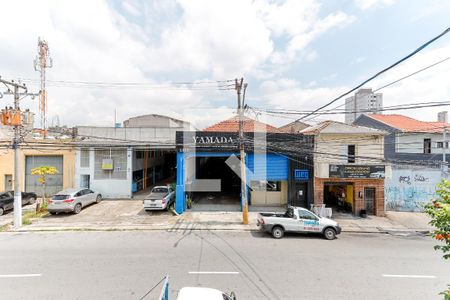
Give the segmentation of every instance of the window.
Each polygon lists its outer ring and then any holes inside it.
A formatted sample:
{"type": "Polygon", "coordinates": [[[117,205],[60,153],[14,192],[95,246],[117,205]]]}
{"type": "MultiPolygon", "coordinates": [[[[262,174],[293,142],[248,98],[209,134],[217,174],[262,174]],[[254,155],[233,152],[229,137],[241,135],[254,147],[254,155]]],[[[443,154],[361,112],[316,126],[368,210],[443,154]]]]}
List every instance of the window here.
{"type": "Polygon", "coordinates": [[[355,163],[355,154],[356,146],[354,145],[348,145],[347,154],[347,159],[348,163],[355,163]]]}
{"type": "Polygon", "coordinates": [[[94,174],[94,179],[127,179],[127,149],[95,149],[94,174]],[[108,159],[112,160],[113,164],[113,170],[106,170],[102,169],[102,163],[104,159],[108,159]]]}
{"type": "MultiPolygon", "coordinates": [[[[437,142],[437,148],[443,148],[444,144],[444,142],[437,142]]],[[[445,148],[448,148],[449,147],[449,143],[447,141],[445,144],[445,148]]]]}
{"type": "Polygon", "coordinates": [[[144,157],[144,152],[142,151],[136,151],[135,154],[136,159],[143,159],[144,157]]]}
{"type": "Polygon", "coordinates": [[[317,217],[315,216],[311,213],[305,210],[299,209],[298,212],[299,218],[302,219],[313,220],[317,220],[317,217]]]}
{"type": "Polygon", "coordinates": [[[262,180],[258,181],[251,181],[250,184],[250,188],[254,191],[281,191],[281,181],[269,181],[262,180]]]}
{"type": "Polygon", "coordinates": [[[431,139],[427,138],[428,139],[424,139],[423,149],[423,153],[426,154],[430,154],[431,152],[431,139]]]}
{"type": "Polygon", "coordinates": [[[90,152],[88,148],[82,148],[80,152],[80,167],[84,167],[88,168],[89,166],[90,161],[89,156],[90,156],[90,152]]]}

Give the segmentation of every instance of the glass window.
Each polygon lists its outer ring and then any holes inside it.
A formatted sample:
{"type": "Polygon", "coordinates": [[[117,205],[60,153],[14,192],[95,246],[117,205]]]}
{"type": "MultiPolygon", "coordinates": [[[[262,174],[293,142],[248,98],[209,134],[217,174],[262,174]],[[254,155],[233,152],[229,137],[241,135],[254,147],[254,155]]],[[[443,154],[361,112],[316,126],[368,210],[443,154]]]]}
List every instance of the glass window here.
{"type": "Polygon", "coordinates": [[[95,149],[94,174],[94,179],[126,179],[127,173],[127,149],[95,149]],[[102,170],[102,163],[103,159],[112,159],[114,167],[114,170],[102,170]]]}
{"type": "Polygon", "coordinates": [[[299,209],[298,212],[299,218],[302,219],[313,220],[317,220],[317,217],[311,213],[305,210],[303,210],[299,209]]]}
{"type": "Polygon", "coordinates": [[[437,148],[443,148],[443,142],[437,142],[437,148]]]}
{"type": "Polygon", "coordinates": [[[54,200],[64,200],[69,198],[69,195],[55,195],[51,198],[54,200]]]}
{"type": "Polygon", "coordinates": [[[348,152],[347,150],[348,158],[348,163],[355,163],[355,159],[356,147],[355,145],[348,145],[348,152]]]}
{"type": "Polygon", "coordinates": [[[424,139],[423,149],[423,153],[426,154],[430,154],[431,152],[431,139],[427,138],[428,139],[424,139]]]}
{"type": "Polygon", "coordinates": [[[168,191],[168,189],[166,188],[153,188],[152,191],[154,193],[167,193],[168,191]]]}
{"type": "Polygon", "coordinates": [[[281,181],[270,181],[261,180],[257,181],[251,181],[250,184],[250,188],[254,191],[281,191],[281,181]]]}
{"type": "Polygon", "coordinates": [[[80,152],[80,167],[89,167],[90,160],[89,153],[90,153],[88,148],[82,148],[80,152]]]}

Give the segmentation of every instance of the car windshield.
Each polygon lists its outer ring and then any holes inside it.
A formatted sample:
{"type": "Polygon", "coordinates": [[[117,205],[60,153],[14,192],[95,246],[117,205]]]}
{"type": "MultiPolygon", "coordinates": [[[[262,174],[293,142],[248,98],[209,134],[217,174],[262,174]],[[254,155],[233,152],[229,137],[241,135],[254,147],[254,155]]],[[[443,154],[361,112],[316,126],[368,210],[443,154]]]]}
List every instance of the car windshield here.
{"type": "Polygon", "coordinates": [[[168,191],[168,189],[166,188],[161,187],[159,188],[154,188],[152,191],[152,193],[167,193],[168,191]]]}
{"type": "Polygon", "coordinates": [[[64,200],[69,198],[69,195],[55,195],[51,198],[54,200],[64,200]]]}

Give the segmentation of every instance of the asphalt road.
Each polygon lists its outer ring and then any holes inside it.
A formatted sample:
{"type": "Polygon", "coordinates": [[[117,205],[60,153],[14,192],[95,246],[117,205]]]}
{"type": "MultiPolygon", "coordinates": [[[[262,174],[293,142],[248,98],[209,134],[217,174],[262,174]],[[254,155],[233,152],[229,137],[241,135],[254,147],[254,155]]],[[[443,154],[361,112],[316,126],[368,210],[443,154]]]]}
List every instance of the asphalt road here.
{"type": "MultiPolygon", "coordinates": [[[[418,236],[408,237],[373,234],[341,234],[337,240],[328,241],[318,237],[293,235],[278,241],[262,233],[240,232],[212,232],[181,229],[170,232],[161,231],[107,232],[4,233],[0,233],[0,299],[139,299],[166,274],[170,274],[170,285],[171,299],[175,299],[178,290],[184,286],[214,287],[228,292],[235,291],[238,299],[443,299],[438,294],[450,281],[450,267],[433,248],[434,242],[431,238],[418,236]],[[201,275],[195,272],[208,272],[201,275]]],[[[156,299],[160,291],[158,287],[144,299],[156,299]]]]}

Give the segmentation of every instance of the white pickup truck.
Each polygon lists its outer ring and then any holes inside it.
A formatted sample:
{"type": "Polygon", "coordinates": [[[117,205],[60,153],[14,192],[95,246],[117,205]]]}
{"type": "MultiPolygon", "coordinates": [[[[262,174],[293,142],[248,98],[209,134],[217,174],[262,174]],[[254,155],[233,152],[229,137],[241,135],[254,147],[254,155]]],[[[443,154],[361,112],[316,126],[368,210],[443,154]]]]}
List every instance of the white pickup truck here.
{"type": "Polygon", "coordinates": [[[298,207],[288,207],[287,211],[284,213],[262,212],[258,214],[257,220],[257,224],[261,231],[262,230],[271,233],[274,238],[278,239],[283,237],[285,232],[310,233],[319,233],[329,240],[335,239],[336,235],[341,233],[341,228],[337,222],[327,218],[322,218],[304,208],[298,207]]]}

